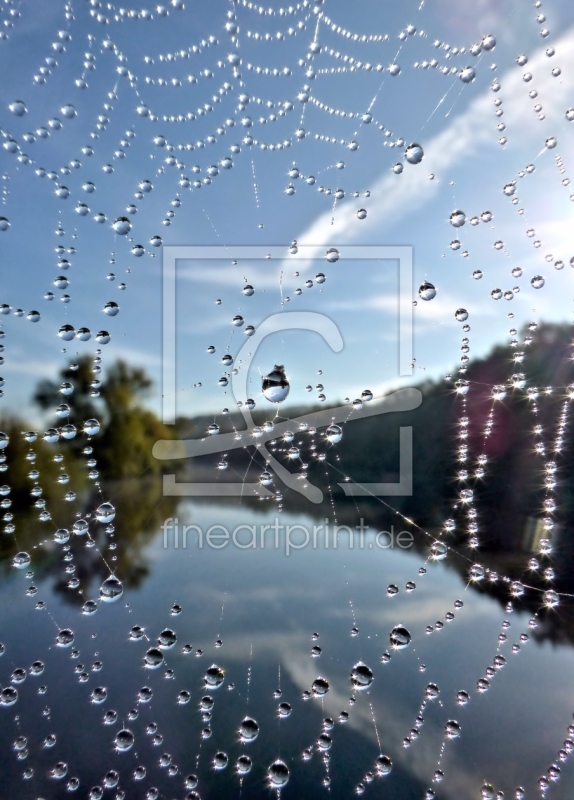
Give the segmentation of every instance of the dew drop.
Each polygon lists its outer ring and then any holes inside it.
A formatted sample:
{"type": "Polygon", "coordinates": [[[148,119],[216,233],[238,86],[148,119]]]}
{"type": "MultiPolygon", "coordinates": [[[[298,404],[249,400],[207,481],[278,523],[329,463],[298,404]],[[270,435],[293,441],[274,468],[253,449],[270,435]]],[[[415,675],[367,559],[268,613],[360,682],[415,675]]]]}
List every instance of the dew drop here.
{"type": "Polygon", "coordinates": [[[419,288],[419,295],[423,300],[428,301],[432,300],[436,295],[436,289],[434,285],[428,281],[424,281],[419,288]]]}

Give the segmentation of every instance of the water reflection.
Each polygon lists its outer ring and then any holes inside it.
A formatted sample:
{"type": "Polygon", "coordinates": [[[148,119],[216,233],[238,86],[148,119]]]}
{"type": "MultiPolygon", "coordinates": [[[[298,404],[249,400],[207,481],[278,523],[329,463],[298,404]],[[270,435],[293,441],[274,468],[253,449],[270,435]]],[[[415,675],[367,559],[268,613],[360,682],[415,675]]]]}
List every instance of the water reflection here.
{"type": "MultiPolygon", "coordinates": [[[[10,756],[2,770],[7,796],[60,797],[62,785],[45,777],[60,760],[68,763],[68,777],[80,776],[82,797],[115,769],[126,797],[142,797],[153,786],[167,799],[198,790],[200,797],[240,796],[240,780],[234,766],[242,755],[251,758],[253,768],[240,779],[251,797],[269,797],[268,768],[279,757],[290,769],[284,797],[311,797],[327,788],[335,798],[386,791],[399,800],[422,797],[430,785],[444,798],[476,797],[486,780],[509,796],[522,784],[532,797],[538,777],[557,761],[572,719],[566,700],[574,690],[573,603],[564,596],[557,608],[541,608],[541,593],[548,585],[542,539],[550,539],[556,588],[573,594],[569,456],[561,457],[558,492],[562,500],[551,535],[543,528],[539,462],[532,458],[531,419],[523,396],[508,396],[500,407],[500,422],[488,444],[489,479],[476,485],[480,548],[477,555],[467,546],[466,517],[449,464],[457,411],[452,396],[435,386],[425,387],[425,402],[417,412],[345,424],[342,439],[323,463],[310,460],[309,478],[324,491],[326,502],[317,506],[284,489],[280,513],[276,500],[164,498],[158,465],[136,474],[160,423],[140,414],[134,423],[146,435],[134,453],[113,427],[116,406],[125,414],[138,397],[124,388],[137,379],[121,368],[113,407],[84,410],[104,414],[103,457],[114,479],[98,486],[84,478],[76,482],[78,515],[89,520],[104,497],[118,509],[114,532],[98,528],[91,548],[80,535],[70,541],[78,587],[72,591],[63,575],[63,549],[51,540],[52,528],[70,524],[70,506],[63,500],[52,448],[40,441],[34,447],[53,519],[45,526],[30,509],[23,422],[4,421],[10,435],[11,501],[17,513],[17,536],[1,536],[2,601],[3,685],[9,685],[13,671],[41,659],[45,671],[18,684],[18,705],[3,709],[0,744],[10,756]],[[358,483],[397,479],[399,426],[414,426],[415,462],[413,497],[392,500],[395,511],[376,498],[345,498],[337,484],[348,474],[358,483]],[[286,554],[286,527],[310,531],[326,522],[353,529],[364,519],[365,535],[331,537],[286,554]],[[122,599],[87,616],[77,606],[95,596],[112,570],[122,579],[122,599]],[[231,532],[244,525],[237,544],[208,546],[206,532],[216,524],[231,532]],[[378,547],[378,531],[412,532],[412,546],[378,547]],[[450,549],[444,560],[429,559],[429,548],[450,517],[456,524],[442,539],[450,549]],[[16,537],[20,548],[33,552],[32,574],[10,568],[16,537]],[[500,578],[469,581],[469,567],[476,561],[500,578]],[[246,717],[256,721],[259,734],[247,743],[238,730],[246,717]],[[55,647],[56,634],[67,627],[74,632],[73,647],[55,647]],[[391,774],[378,778],[376,763],[382,753],[393,761],[391,774]],[[357,688],[357,665],[364,665],[372,680],[364,691],[357,688]],[[520,579],[534,588],[512,599],[510,581],[520,579]],[[132,747],[121,749],[117,735],[126,728],[134,735],[132,747]],[[445,723],[456,720],[463,735],[445,738],[445,723]],[[12,746],[18,735],[28,738],[26,758],[12,746]],[[252,526],[257,530],[256,547],[244,547],[252,526]],[[184,781],[191,772],[198,775],[197,790],[184,781]],[[277,545],[268,530],[282,525],[277,545]],[[279,704],[288,703],[291,713],[280,716],[279,704]],[[163,657],[143,659],[153,647],[163,657]],[[205,679],[214,663],[217,680],[205,679]],[[183,525],[192,526],[184,544],[183,525]]],[[[229,471],[252,481],[262,471],[254,447],[229,456],[229,471]]],[[[214,480],[217,455],[179,468],[178,481],[214,480]]],[[[477,392],[469,425],[471,439],[480,439],[490,398],[477,392]]],[[[571,798],[574,778],[567,762],[551,796],[571,798]]],[[[201,436],[201,421],[179,420],[179,434],[201,436]]],[[[499,380],[496,357],[475,368],[490,380],[499,380]]],[[[540,409],[541,424],[546,426],[557,411],[552,397],[540,409]]],[[[316,438],[301,434],[302,449],[310,454],[316,438]]],[[[65,455],[69,463],[81,453],[71,445],[65,455]]]]}

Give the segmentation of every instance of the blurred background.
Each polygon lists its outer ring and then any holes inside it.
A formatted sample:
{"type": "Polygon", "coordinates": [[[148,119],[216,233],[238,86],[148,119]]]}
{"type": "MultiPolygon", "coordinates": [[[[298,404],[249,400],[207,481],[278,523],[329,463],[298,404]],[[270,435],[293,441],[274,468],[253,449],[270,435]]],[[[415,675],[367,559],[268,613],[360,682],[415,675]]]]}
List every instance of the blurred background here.
{"type": "Polygon", "coordinates": [[[574,16],[567,1],[495,3],[308,0],[293,4],[181,0],[147,8],[81,0],[74,3],[6,0],[0,7],[0,176],[1,431],[2,498],[0,665],[2,783],[13,798],[200,798],[369,794],[401,799],[572,797],[574,590],[571,534],[574,504],[569,406],[572,395],[572,188],[574,16]],[[283,546],[206,548],[191,534],[185,548],[165,533],[167,520],[200,528],[274,525],[367,525],[364,548],[341,533],[338,547],[306,547],[287,557],[283,546]],[[229,258],[180,260],[176,278],[176,420],[162,421],[162,359],[166,318],[162,306],[162,252],[167,245],[225,247],[229,258]],[[248,398],[232,395],[233,370],[247,369],[237,354],[268,316],[293,311],[320,312],[336,323],[345,345],[338,354],[309,332],[289,330],[269,336],[256,350],[247,376],[248,398]],[[414,248],[413,357],[410,376],[399,374],[399,263],[345,258],[350,245],[405,245],[414,248]],[[413,428],[413,494],[399,497],[345,494],[340,485],[399,481],[401,427],[413,428]],[[204,440],[214,424],[221,435],[243,435],[243,446],[191,459],[155,459],[156,441],[204,440]],[[245,433],[244,404],[249,398],[270,452],[303,482],[319,487],[324,500],[314,505],[270,471],[264,451],[245,433]],[[420,408],[380,417],[361,412],[401,387],[421,390],[420,408]],[[241,495],[214,499],[166,492],[166,475],[180,484],[237,484],[241,495]],[[337,436],[297,425],[304,413],[346,408],[337,436]],[[290,389],[283,404],[269,403],[261,380],[283,364],[290,389]],[[377,531],[406,529],[414,535],[411,548],[376,549],[377,531]],[[242,244],[282,249],[282,258],[241,259],[242,244]],[[294,436],[271,438],[274,427],[288,420],[294,436]],[[257,721],[253,742],[240,725],[246,716],[257,721]],[[295,258],[301,245],[313,246],[313,258],[295,258]],[[406,629],[407,646],[397,647],[396,629],[406,629]]]}

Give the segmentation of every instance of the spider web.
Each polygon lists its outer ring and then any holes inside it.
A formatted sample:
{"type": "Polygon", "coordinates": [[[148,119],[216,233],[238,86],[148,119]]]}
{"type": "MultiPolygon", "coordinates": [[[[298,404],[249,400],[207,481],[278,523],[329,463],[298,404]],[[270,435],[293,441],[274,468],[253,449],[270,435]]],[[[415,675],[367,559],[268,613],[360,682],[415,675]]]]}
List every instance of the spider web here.
{"type": "MultiPolygon", "coordinates": [[[[207,9],[177,1],[147,10],[92,0],[44,10],[38,3],[4,2],[1,11],[4,68],[1,237],[6,265],[42,258],[51,265],[12,276],[3,289],[4,403],[14,411],[23,406],[36,368],[59,382],[59,370],[89,355],[93,377],[84,395],[62,383],[56,421],[2,436],[5,592],[16,621],[2,635],[3,775],[13,797],[59,797],[63,789],[88,797],[197,797],[267,793],[391,794],[396,797],[569,797],[574,726],[555,684],[567,694],[569,655],[549,653],[547,638],[569,641],[568,550],[571,374],[570,327],[563,326],[561,344],[544,349],[567,315],[569,189],[568,167],[571,34],[553,35],[542,3],[508,10],[516,35],[505,33],[503,16],[473,38],[465,32],[491,22],[480,10],[455,43],[435,37],[458,26],[421,2],[401,11],[307,0],[288,7],[215,3],[207,9]],[[160,349],[143,318],[156,312],[129,300],[132,286],[145,298],[143,275],[156,292],[162,248],[186,238],[227,247],[228,260],[202,268],[194,298],[201,310],[185,341],[197,357],[178,383],[177,402],[188,418],[186,442],[201,459],[191,482],[241,487],[231,502],[184,500],[174,512],[158,489],[140,520],[131,492],[107,483],[98,466],[100,421],[81,412],[97,406],[115,357],[130,358],[124,334],[160,349]],[[345,246],[404,216],[416,220],[412,237],[436,236],[418,265],[414,320],[434,338],[454,323],[457,336],[433,339],[438,358],[423,345],[408,380],[375,376],[364,339],[343,372],[326,369],[327,359],[284,333],[256,359],[249,339],[270,314],[330,311],[356,291],[365,327],[374,283],[345,261],[345,246]],[[438,447],[450,483],[440,519],[425,516],[422,505],[373,492],[367,439],[381,432],[365,424],[392,393],[414,385],[426,370],[438,379],[427,397],[440,397],[448,428],[438,447]],[[168,587],[119,558],[123,519],[154,527],[152,539],[137,543],[155,558],[165,557],[157,531],[163,509],[191,519],[196,547],[208,526],[275,519],[286,528],[320,523],[324,547],[296,554],[296,567],[253,553],[256,568],[243,572],[215,553],[169,558],[168,587]],[[520,454],[537,505],[528,546],[498,559],[488,531],[505,512],[498,490],[506,481],[497,445],[514,420],[526,444],[520,454]],[[387,523],[408,532],[415,548],[375,563],[377,529],[387,523]],[[281,240],[284,257],[257,264],[237,258],[237,237],[267,245],[266,231],[281,240]],[[484,356],[505,335],[497,371],[470,362],[470,346],[484,356]],[[80,443],[91,493],[78,474],[67,440],[80,443]],[[292,404],[269,404],[269,382],[289,391],[292,404]],[[302,502],[315,479],[324,502],[313,511],[302,502]],[[12,501],[25,474],[31,490],[25,510],[12,501]],[[283,356],[288,378],[268,363],[273,351],[283,356]],[[294,586],[274,595],[273,570],[294,586]],[[37,20],[45,14],[51,28],[38,45],[37,20]],[[316,255],[299,265],[299,247],[311,244],[316,255]],[[234,392],[234,375],[245,378],[247,397],[234,392]],[[368,520],[354,549],[356,520],[368,520]],[[508,54],[523,37],[525,55],[508,54]],[[455,374],[443,376],[461,348],[455,374]],[[122,289],[121,302],[109,299],[111,287],[122,289]],[[501,51],[501,66],[487,63],[501,51]],[[535,385],[543,374],[553,385],[535,385]]],[[[556,2],[553,27],[572,19],[556,2]]]]}

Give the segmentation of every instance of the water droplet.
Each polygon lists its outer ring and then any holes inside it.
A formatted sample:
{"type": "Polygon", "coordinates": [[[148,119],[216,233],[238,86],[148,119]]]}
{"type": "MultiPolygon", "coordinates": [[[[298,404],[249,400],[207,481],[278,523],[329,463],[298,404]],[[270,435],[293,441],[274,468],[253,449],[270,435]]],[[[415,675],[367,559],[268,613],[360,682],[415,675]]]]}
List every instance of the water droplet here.
{"type": "Polygon", "coordinates": [[[112,575],[101,584],[100,591],[100,598],[107,603],[112,603],[118,600],[123,595],[123,585],[116,577],[112,575]]]}
{"type": "Polygon", "coordinates": [[[76,332],[76,339],[78,339],[82,342],[86,342],[91,339],[92,333],[89,328],[79,328],[76,332]]]}
{"type": "Polygon", "coordinates": [[[381,755],[376,759],[375,766],[376,771],[379,776],[386,776],[391,772],[392,768],[392,761],[390,757],[385,755],[381,755]]]}
{"type": "Polygon", "coordinates": [[[126,752],[130,750],[134,744],[135,738],[133,734],[129,729],[123,729],[118,732],[114,740],[115,748],[117,752],[126,752]]]}
{"type": "Polygon", "coordinates": [[[464,212],[460,210],[456,210],[451,213],[449,220],[452,226],[456,228],[462,227],[466,221],[466,216],[464,212]]]}
{"type": "Polygon", "coordinates": [[[94,419],[89,419],[84,422],[83,429],[84,433],[89,436],[94,436],[99,432],[100,428],[100,424],[98,420],[94,419]]]}
{"type": "Polygon", "coordinates": [[[122,216],[123,217],[119,217],[114,221],[112,226],[115,232],[120,235],[126,235],[131,230],[132,224],[130,220],[126,217],[122,216]]]}
{"type": "Polygon", "coordinates": [[[65,117],[69,119],[73,119],[77,114],[75,107],[71,104],[65,104],[60,110],[65,117]]]}
{"type": "Polygon", "coordinates": [[[96,511],[96,517],[98,521],[104,523],[108,523],[112,522],[115,517],[116,512],[114,507],[110,502],[105,502],[98,507],[96,511]]]}
{"type": "Polygon", "coordinates": [[[63,648],[71,646],[74,641],[74,633],[69,629],[63,629],[58,632],[56,639],[56,645],[63,648]]]}
{"type": "Polygon", "coordinates": [[[158,638],[158,642],[159,646],[162,650],[171,649],[175,644],[177,640],[177,637],[174,631],[166,628],[160,634],[158,638]]]}
{"type": "Polygon", "coordinates": [[[405,158],[409,164],[417,164],[421,162],[424,156],[424,152],[422,147],[418,144],[414,143],[407,147],[405,154],[405,158]]]}
{"type": "Polygon", "coordinates": [[[223,684],[225,675],[224,670],[218,666],[214,664],[206,671],[204,678],[204,682],[206,686],[212,689],[218,688],[223,684]]]}
{"type": "Polygon", "coordinates": [[[496,39],[494,35],[490,34],[484,36],[481,42],[481,47],[482,45],[483,50],[490,51],[495,47],[496,43],[496,39]]]}
{"type": "Polygon", "coordinates": [[[343,436],[342,428],[339,426],[334,424],[329,426],[326,430],[325,434],[327,439],[330,443],[335,444],[341,441],[343,436]]]}
{"type": "Polygon", "coordinates": [[[328,693],[329,689],[329,681],[322,677],[318,677],[313,683],[311,688],[313,696],[318,697],[324,696],[328,693]]]}
{"type": "Polygon", "coordinates": [[[13,566],[18,569],[22,569],[27,568],[31,561],[30,555],[26,552],[23,551],[16,554],[13,558],[13,566]]]}
{"type": "Polygon", "coordinates": [[[83,605],[82,609],[82,613],[87,616],[92,614],[96,612],[98,608],[98,606],[96,602],[92,600],[87,600],[83,605]]]}
{"type": "Polygon", "coordinates": [[[353,668],[351,672],[351,681],[353,685],[357,690],[362,691],[370,687],[374,679],[374,676],[372,671],[367,665],[362,662],[358,662],[353,668]]]}
{"type": "Polygon", "coordinates": [[[407,628],[402,625],[397,625],[390,632],[389,638],[391,646],[395,649],[405,649],[410,643],[411,639],[411,635],[407,628]]]}
{"type": "Polygon", "coordinates": [[[559,596],[556,592],[552,590],[547,590],[549,591],[544,592],[543,599],[544,605],[550,608],[555,608],[559,603],[559,596]]]}
{"type": "Polygon", "coordinates": [[[146,653],[144,657],[144,663],[146,668],[151,669],[156,669],[162,665],[164,658],[162,651],[157,647],[151,647],[146,653]]]}
{"type": "Polygon", "coordinates": [[[10,686],[3,689],[0,693],[0,704],[3,706],[11,706],[15,704],[18,699],[18,691],[14,687],[10,686]]]}
{"type": "Polygon", "coordinates": [[[476,76],[476,72],[474,68],[469,65],[461,70],[459,74],[460,80],[464,83],[470,83],[474,80],[476,76]]]}
{"type": "Polygon", "coordinates": [[[436,289],[434,285],[428,281],[424,281],[419,288],[419,295],[423,300],[428,301],[432,300],[436,295],[436,289]]]}
{"type": "Polygon", "coordinates": [[[25,103],[21,100],[16,100],[10,103],[8,107],[11,112],[16,116],[21,117],[28,112],[25,103]]]}
{"type": "Polygon", "coordinates": [[[103,309],[105,313],[109,316],[116,316],[119,312],[120,308],[118,304],[114,301],[110,301],[105,304],[103,309]]]}
{"type": "Polygon", "coordinates": [[[290,385],[285,373],[285,368],[281,365],[275,365],[273,370],[262,379],[262,391],[266,399],[273,403],[280,403],[284,401],[288,395],[290,390],[290,385]]]}
{"type": "Polygon", "coordinates": [[[65,544],[69,541],[70,537],[70,532],[66,529],[58,529],[54,535],[54,541],[60,544],[65,544]]]}
{"type": "Polygon", "coordinates": [[[238,759],[236,765],[237,772],[241,775],[249,774],[252,766],[252,762],[249,757],[245,755],[241,755],[238,759]]]}
{"type": "Polygon", "coordinates": [[[289,770],[286,764],[282,760],[278,759],[268,767],[268,777],[269,783],[272,788],[279,789],[285,786],[289,779],[289,770]]]}
{"type": "Polygon", "coordinates": [[[70,341],[74,338],[75,334],[75,330],[72,325],[66,324],[60,327],[58,332],[58,336],[65,341],[70,341]]]}
{"type": "Polygon", "coordinates": [[[259,726],[255,720],[246,716],[239,726],[239,735],[242,742],[251,742],[257,739],[259,732],[259,726]]]}
{"type": "Polygon", "coordinates": [[[228,763],[228,756],[224,752],[220,751],[215,754],[213,761],[213,765],[216,770],[222,770],[226,768],[228,763]]]}
{"type": "Polygon", "coordinates": [[[461,733],[461,728],[458,722],[454,720],[448,720],[445,726],[445,730],[446,736],[450,739],[458,738],[461,733]]]}

